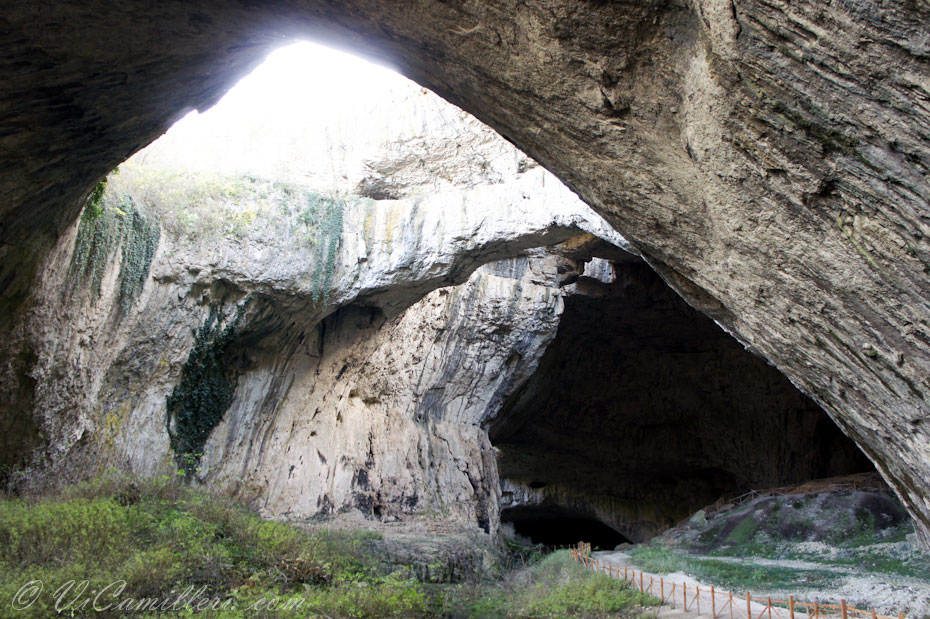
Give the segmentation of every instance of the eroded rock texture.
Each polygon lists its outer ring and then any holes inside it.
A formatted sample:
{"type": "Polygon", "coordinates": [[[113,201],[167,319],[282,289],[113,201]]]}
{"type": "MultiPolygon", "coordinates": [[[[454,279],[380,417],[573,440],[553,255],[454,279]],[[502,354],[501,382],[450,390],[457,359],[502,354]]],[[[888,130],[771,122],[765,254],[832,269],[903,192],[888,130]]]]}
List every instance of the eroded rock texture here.
{"type": "Polygon", "coordinates": [[[346,172],[357,193],[333,197],[302,186],[248,176],[217,177],[175,172],[154,166],[160,146],[127,163],[54,248],[28,316],[7,348],[29,345],[35,354],[24,360],[32,389],[18,401],[23,422],[8,431],[4,465],[27,466],[13,481],[38,486],[83,477],[113,465],[145,476],[182,471],[212,487],[244,496],[272,516],[310,518],[350,512],[368,519],[391,521],[421,516],[493,533],[499,525],[496,457],[482,425],[531,374],[555,332],[562,306],[561,286],[577,263],[539,248],[573,239],[582,248],[597,243],[617,248],[626,242],[562,184],[476,120],[411,86],[418,100],[405,134],[395,135],[346,172]],[[374,179],[396,199],[374,200],[367,179],[374,179]],[[424,126],[442,122],[443,133],[423,137],[424,126]],[[403,155],[410,144],[414,152],[429,152],[429,158],[403,155]]]}
{"type": "MultiPolygon", "coordinates": [[[[77,214],[81,201],[101,175],[152,139],[187,108],[206,106],[271,47],[290,37],[319,37],[394,64],[410,77],[477,115],[566,181],[640,248],[647,260],[683,296],[772,363],[824,407],[876,464],[914,515],[925,544],[930,546],[930,427],[927,423],[930,353],[928,208],[930,152],[930,5],[924,0],[689,1],[585,2],[579,0],[438,2],[357,2],[143,3],[7,3],[2,13],[0,158],[3,162],[0,288],[7,328],[24,309],[40,262],[77,214]]],[[[21,380],[5,381],[6,399],[29,397],[31,381],[23,372],[37,353],[24,346],[9,355],[21,380]]]]}
{"type": "Polygon", "coordinates": [[[370,519],[389,520],[427,514],[437,520],[456,520],[489,532],[497,530],[499,489],[495,454],[480,424],[484,416],[499,409],[504,399],[530,375],[555,332],[562,306],[555,258],[538,255],[499,262],[481,268],[464,285],[435,291],[391,322],[370,307],[348,306],[325,320],[311,339],[289,331],[269,340],[258,354],[254,368],[241,378],[238,397],[206,445],[202,478],[218,487],[227,486],[254,500],[270,514],[301,518],[357,510],[370,519]]]}

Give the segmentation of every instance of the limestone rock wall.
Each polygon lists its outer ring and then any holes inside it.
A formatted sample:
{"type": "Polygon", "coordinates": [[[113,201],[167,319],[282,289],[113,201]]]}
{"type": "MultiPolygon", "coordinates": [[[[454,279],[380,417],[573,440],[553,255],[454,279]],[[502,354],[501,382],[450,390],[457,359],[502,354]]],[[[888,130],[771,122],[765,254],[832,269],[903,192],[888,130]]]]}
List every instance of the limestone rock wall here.
{"type": "MultiPolygon", "coordinates": [[[[340,206],[342,234],[308,240],[280,221],[244,235],[178,237],[168,230],[162,235],[146,282],[128,314],[118,311],[119,252],[104,266],[99,297],[84,291],[66,295],[78,226],[64,239],[49,262],[42,297],[28,323],[37,358],[29,374],[36,383],[34,408],[49,436],[51,453],[62,454],[90,428],[99,435],[102,419],[118,414],[120,426],[135,416],[156,428],[163,425],[163,402],[186,359],[198,327],[206,322],[211,309],[219,308],[221,322],[230,322],[237,306],[252,298],[240,330],[256,341],[281,330],[310,329],[340,308],[350,304],[369,306],[391,318],[399,314],[431,290],[464,281],[480,265],[579,234],[581,227],[613,234],[565,189],[537,170],[512,183],[406,201],[343,200],[340,206]],[[320,274],[329,255],[332,261],[329,273],[320,274]]],[[[152,462],[151,454],[138,452],[141,463],[152,462]]],[[[141,434],[153,437],[154,428],[141,434]]],[[[133,452],[133,440],[124,443],[133,452]]]]}
{"type": "Polygon", "coordinates": [[[18,426],[9,428],[4,464],[19,468],[13,483],[37,486],[83,477],[113,466],[144,475],[184,472],[209,486],[251,499],[268,515],[303,519],[350,512],[381,520],[427,516],[493,532],[499,524],[496,457],[481,425],[533,371],[558,325],[565,259],[538,249],[581,235],[619,246],[626,243],[567,188],[475,120],[419,91],[418,117],[424,124],[446,122],[437,137],[386,141],[345,176],[360,179],[354,191],[330,196],[305,186],[251,177],[179,172],[161,164],[169,145],[158,144],[111,175],[101,201],[90,203],[48,258],[34,304],[5,347],[30,349],[20,367],[7,362],[3,369],[27,375],[29,390],[10,403],[19,406],[18,426]],[[390,199],[370,198],[374,178],[389,193],[390,199]]]}
{"type": "MultiPolygon", "coordinates": [[[[49,253],[98,179],[192,107],[206,107],[270,49],[288,37],[315,37],[385,61],[492,125],[574,188],[640,249],[650,263],[691,302],[776,366],[823,407],[869,455],[915,517],[924,543],[930,545],[930,426],[926,423],[930,340],[928,213],[930,154],[930,42],[926,29],[930,8],[924,0],[828,1],[692,0],[628,3],[564,0],[449,3],[420,0],[398,4],[367,0],[338,4],[320,1],[144,5],[130,0],[122,3],[14,3],[3,11],[0,118],[1,195],[0,262],[4,339],[15,333],[49,253]]],[[[28,367],[38,353],[25,344],[12,351],[4,398],[30,397],[28,367]]],[[[3,423],[34,435],[35,426],[9,418],[3,423]]]]}
{"type": "Polygon", "coordinates": [[[555,332],[562,306],[554,257],[519,257],[480,268],[464,285],[435,290],[392,321],[372,307],[351,305],[330,316],[299,345],[292,342],[295,334],[281,333],[264,342],[254,368],[241,378],[237,398],[205,447],[201,477],[215,487],[227,487],[257,501],[269,514],[301,518],[357,509],[369,518],[388,520],[417,515],[451,518],[492,532],[499,525],[496,456],[479,422],[531,374],[555,332]]]}

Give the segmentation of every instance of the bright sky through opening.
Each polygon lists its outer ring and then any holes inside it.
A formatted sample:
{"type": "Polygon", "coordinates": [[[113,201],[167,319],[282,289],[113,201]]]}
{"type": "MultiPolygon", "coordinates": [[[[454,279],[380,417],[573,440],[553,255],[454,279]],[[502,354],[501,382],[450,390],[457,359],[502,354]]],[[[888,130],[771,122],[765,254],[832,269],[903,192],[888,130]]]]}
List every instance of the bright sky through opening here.
{"type": "Polygon", "coordinates": [[[252,73],[242,79],[209,113],[215,123],[249,122],[260,123],[266,119],[296,125],[306,122],[308,117],[338,116],[341,110],[355,101],[377,95],[408,80],[391,70],[346,53],[309,42],[300,42],[276,50],[252,73]]]}
{"type": "Polygon", "coordinates": [[[339,186],[343,169],[350,168],[382,144],[399,136],[423,133],[422,119],[409,112],[413,98],[427,96],[437,100],[437,105],[448,105],[399,74],[349,54],[308,42],[301,42],[273,51],[264,63],[230,90],[217,105],[201,114],[193,111],[177,123],[161,138],[135,158],[133,163],[195,171],[208,171],[226,174],[248,173],[276,179],[339,186]]]}

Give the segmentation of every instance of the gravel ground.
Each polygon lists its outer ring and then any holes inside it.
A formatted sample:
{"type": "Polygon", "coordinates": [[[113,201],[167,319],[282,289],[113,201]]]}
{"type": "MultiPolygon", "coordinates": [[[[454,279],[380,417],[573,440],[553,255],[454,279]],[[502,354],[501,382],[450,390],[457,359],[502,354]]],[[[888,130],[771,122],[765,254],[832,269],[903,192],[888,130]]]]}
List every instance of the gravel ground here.
{"type": "Polygon", "coordinates": [[[835,603],[844,598],[850,605],[891,615],[904,611],[908,617],[930,617],[930,559],[916,543],[911,522],[895,498],[888,492],[873,489],[864,491],[830,490],[807,493],[759,497],[740,506],[707,513],[701,510],[688,521],[658,537],[657,542],[674,552],[696,559],[746,566],[747,572],[754,568],[778,568],[790,570],[830,572],[838,578],[830,586],[805,581],[799,573],[796,590],[753,590],[754,594],[785,598],[790,593],[800,600],[835,603]]]}
{"type": "MultiPolygon", "coordinates": [[[[902,611],[909,617],[930,618],[930,582],[912,578],[889,576],[885,574],[871,575],[855,574],[852,566],[843,571],[842,567],[804,561],[764,559],[740,559],[691,555],[696,558],[703,558],[743,564],[750,568],[754,566],[777,566],[792,569],[823,569],[846,574],[840,584],[829,590],[804,590],[802,594],[797,591],[770,590],[754,590],[751,594],[781,599],[793,594],[798,601],[806,601],[836,604],[844,598],[850,606],[862,609],[873,609],[880,614],[896,615],[902,611]]],[[[619,566],[628,565],[636,567],[629,554],[621,552],[595,552],[592,556],[619,566]]],[[[709,588],[708,583],[699,582],[689,575],[681,572],[662,575],[668,583],[686,583],[690,589],[699,586],[706,592],[709,588]]],[[[704,608],[709,608],[709,597],[705,595],[704,608]]]]}
{"type": "Polygon", "coordinates": [[[802,570],[825,570],[842,575],[842,581],[829,590],[805,589],[801,595],[795,591],[759,591],[760,596],[770,594],[774,597],[783,594],[794,593],[798,599],[836,604],[840,599],[846,599],[849,604],[858,608],[873,609],[880,613],[895,614],[902,611],[912,617],[930,617],[930,580],[881,573],[876,575],[856,566],[834,565],[803,560],[719,557],[703,557],[699,555],[689,555],[698,558],[704,558],[722,562],[742,564],[750,568],[754,566],[779,567],[802,570]]]}

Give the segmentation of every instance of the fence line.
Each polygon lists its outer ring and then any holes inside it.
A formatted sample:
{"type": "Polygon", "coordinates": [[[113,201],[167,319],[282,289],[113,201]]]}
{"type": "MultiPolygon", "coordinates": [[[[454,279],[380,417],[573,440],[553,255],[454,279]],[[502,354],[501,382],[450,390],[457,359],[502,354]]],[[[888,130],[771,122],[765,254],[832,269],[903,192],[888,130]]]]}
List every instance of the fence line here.
{"type": "MultiPolygon", "coordinates": [[[[795,484],[795,485],[759,490],[754,489],[736,496],[722,497],[706,508],[707,511],[718,511],[722,505],[730,504],[735,507],[755,498],[766,496],[782,496],[796,494],[805,494],[804,487],[809,484],[795,484]]],[[[870,474],[848,476],[841,478],[830,478],[838,481],[829,482],[829,488],[836,490],[860,490],[875,489],[885,487],[883,480],[870,474]]],[[[830,480],[814,480],[814,482],[821,481],[826,483],[830,480]]]]}
{"type": "MultiPolygon", "coordinates": [[[[839,605],[797,601],[792,594],[785,600],[773,599],[769,596],[752,596],[750,592],[737,596],[732,592],[720,592],[712,586],[702,592],[710,595],[711,606],[710,611],[712,618],[725,617],[732,619],[796,619],[796,613],[806,614],[810,618],[819,618],[834,614],[845,619],[854,619],[856,615],[876,619],[904,619],[904,613],[900,612],[895,616],[879,615],[873,610],[865,610],[848,606],[846,600],[841,600],[839,605]],[[764,605],[760,613],[754,614],[752,607],[753,602],[764,605]],[[718,595],[724,604],[717,607],[718,595]]],[[[701,613],[701,586],[688,587],[686,583],[666,583],[663,577],[656,577],[626,566],[616,566],[591,557],[591,544],[583,542],[569,549],[572,559],[589,569],[626,581],[642,593],[651,595],[661,600],[663,605],[668,604],[677,609],[680,602],[684,611],[692,610],[701,613]]]]}

